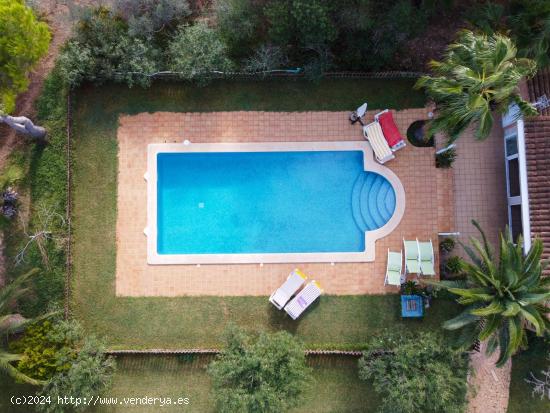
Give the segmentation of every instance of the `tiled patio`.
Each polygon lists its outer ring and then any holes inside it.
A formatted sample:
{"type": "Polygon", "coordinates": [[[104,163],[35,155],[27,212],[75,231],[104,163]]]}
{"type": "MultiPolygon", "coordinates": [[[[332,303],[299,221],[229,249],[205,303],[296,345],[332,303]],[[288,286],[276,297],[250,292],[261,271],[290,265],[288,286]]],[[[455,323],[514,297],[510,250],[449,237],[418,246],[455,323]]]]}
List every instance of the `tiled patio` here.
{"type": "MultiPolygon", "coordinates": [[[[143,177],[146,167],[146,148],[148,143],[179,142],[188,139],[193,142],[238,142],[362,140],[360,125],[349,125],[346,112],[315,112],[293,113],[265,112],[226,112],[222,113],[160,113],[121,117],[118,133],[119,151],[116,292],[118,296],[243,295],[268,295],[282,282],[293,267],[298,266],[322,284],[327,294],[359,294],[395,292],[397,288],[383,286],[387,249],[398,250],[402,249],[402,238],[433,239],[437,256],[437,232],[454,230],[454,203],[452,199],[453,183],[452,171],[434,168],[434,148],[416,148],[409,145],[397,153],[396,159],[385,164],[401,178],[407,196],[405,214],[400,224],[393,233],[376,243],[376,262],[355,264],[264,264],[186,266],[182,265],[148,265],[144,229],[146,225],[146,182],[143,177]]],[[[402,133],[412,121],[427,117],[425,108],[397,112],[395,118],[402,133]]],[[[374,113],[367,113],[367,119],[371,120],[374,113]]]]}
{"type": "MultiPolygon", "coordinates": [[[[480,234],[471,223],[471,219],[476,219],[486,234],[488,239],[494,246],[498,242],[498,230],[503,230],[507,224],[508,217],[507,213],[506,180],[503,131],[500,125],[500,119],[496,119],[492,132],[486,140],[480,142],[474,139],[472,130],[468,130],[457,142],[457,158],[453,166],[454,184],[455,231],[460,233],[459,239],[465,243],[469,243],[469,237],[473,236],[479,238],[480,234]]],[[[457,248],[456,253],[462,253],[461,248],[457,248]]]]}

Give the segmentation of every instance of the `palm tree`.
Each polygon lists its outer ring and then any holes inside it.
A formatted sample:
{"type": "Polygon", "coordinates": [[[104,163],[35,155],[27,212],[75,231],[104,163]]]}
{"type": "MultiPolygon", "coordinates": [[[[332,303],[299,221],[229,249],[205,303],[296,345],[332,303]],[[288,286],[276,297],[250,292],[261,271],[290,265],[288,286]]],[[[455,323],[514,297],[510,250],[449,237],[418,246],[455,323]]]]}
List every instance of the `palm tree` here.
{"type": "Polygon", "coordinates": [[[508,37],[496,33],[490,35],[478,34],[466,30],[459,32],[457,41],[448,46],[443,60],[429,62],[435,76],[423,76],[416,82],[415,89],[424,88],[429,96],[436,104],[436,118],[430,123],[429,133],[445,132],[452,142],[471,124],[476,124],[476,139],[485,139],[489,134],[493,124],[493,112],[503,113],[507,111],[510,104],[515,103],[523,115],[533,115],[537,113],[534,107],[519,96],[517,89],[521,78],[533,76],[536,70],[536,64],[533,60],[516,57],[517,49],[508,37]]]}
{"type": "MultiPolygon", "coordinates": [[[[0,335],[5,336],[22,331],[26,325],[36,321],[39,319],[27,319],[16,313],[11,313],[11,305],[14,301],[25,293],[29,289],[23,287],[23,284],[33,275],[38,271],[35,269],[17,278],[12,282],[0,290],[0,335]]],[[[5,373],[16,379],[30,384],[37,385],[43,384],[44,381],[36,380],[20,372],[12,363],[21,359],[21,355],[8,352],[0,347],[0,373],[5,373]]],[[[39,318],[41,319],[50,315],[48,314],[39,318]]]]}
{"type": "Polygon", "coordinates": [[[510,6],[509,26],[518,46],[520,55],[536,59],[541,66],[547,66],[550,62],[548,53],[550,49],[550,2],[534,0],[513,1],[510,6]]]}
{"type": "Polygon", "coordinates": [[[476,221],[471,221],[481,233],[482,241],[471,237],[472,248],[461,244],[472,262],[462,261],[462,269],[466,276],[465,281],[450,281],[428,282],[445,289],[458,296],[457,302],[467,307],[456,317],[443,323],[444,328],[450,330],[462,329],[459,341],[463,348],[473,344],[475,340],[487,341],[487,353],[491,354],[499,347],[500,353],[496,365],[500,368],[521,347],[527,344],[525,329],[529,324],[539,337],[550,330],[550,322],[547,316],[550,311],[548,305],[550,301],[550,277],[542,277],[542,271],[546,263],[541,262],[543,247],[541,240],[535,239],[527,255],[523,254],[521,235],[515,245],[508,229],[500,236],[500,250],[499,259],[495,258],[492,249],[479,225],[476,221]]]}

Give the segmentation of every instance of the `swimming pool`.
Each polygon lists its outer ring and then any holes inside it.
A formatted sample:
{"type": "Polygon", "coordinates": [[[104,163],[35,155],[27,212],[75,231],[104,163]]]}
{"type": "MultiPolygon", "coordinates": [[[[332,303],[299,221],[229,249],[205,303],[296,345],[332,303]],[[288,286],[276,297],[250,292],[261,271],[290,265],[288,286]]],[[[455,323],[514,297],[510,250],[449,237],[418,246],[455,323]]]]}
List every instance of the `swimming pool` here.
{"type": "Polygon", "coordinates": [[[366,142],[227,144],[149,144],[148,197],[148,262],[153,264],[259,262],[312,262],[367,261],[374,257],[374,240],[391,230],[400,219],[404,208],[404,191],[397,177],[388,169],[372,161],[372,151],[366,142]]]}

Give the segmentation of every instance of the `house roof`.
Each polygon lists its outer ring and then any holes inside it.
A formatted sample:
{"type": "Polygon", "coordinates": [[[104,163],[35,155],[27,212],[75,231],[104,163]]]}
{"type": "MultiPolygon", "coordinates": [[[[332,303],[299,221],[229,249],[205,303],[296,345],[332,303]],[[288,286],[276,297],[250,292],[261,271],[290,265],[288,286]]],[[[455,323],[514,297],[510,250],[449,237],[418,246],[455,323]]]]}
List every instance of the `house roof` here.
{"type": "MultiPolygon", "coordinates": [[[[539,237],[544,243],[543,258],[549,260],[550,256],[550,108],[541,111],[540,116],[525,119],[525,138],[527,169],[531,231],[532,237],[539,237]]],[[[544,93],[550,98],[550,67],[538,72],[536,76],[528,81],[529,100],[533,102],[544,93]]],[[[550,276],[550,266],[544,272],[550,276]]]]}

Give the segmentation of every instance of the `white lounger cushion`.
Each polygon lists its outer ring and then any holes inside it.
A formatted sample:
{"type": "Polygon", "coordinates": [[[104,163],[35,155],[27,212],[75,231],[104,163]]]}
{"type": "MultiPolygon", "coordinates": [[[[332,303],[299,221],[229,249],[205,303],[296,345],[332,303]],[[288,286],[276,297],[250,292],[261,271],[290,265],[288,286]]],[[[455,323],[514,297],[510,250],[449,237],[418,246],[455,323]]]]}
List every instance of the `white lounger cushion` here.
{"type": "Polygon", "coordinates": [[[281,310],[294,294],[302,287],[303,283],[307,280],[307,276],[298,269],[296,269],[290,273],[286,280],[281,287],[276,290],[270,297],[269,301],[276,307],[281,310]]]}
{"type": "Polygon", "coordinates": [[[374,152],[376,159],[382,164],[390,160],[395,158],[395,157],[384,136],[381,128],[379,122],[373,122],[363,127],[364,136],[369,142],[374,152]]]}
{"type": "Polygon", "coordinates": [[[322,291],[318,284],[314,281],[311,281],[286,305],[284,309],[291,318],[295,320],[322,294],[322,291]]]}

